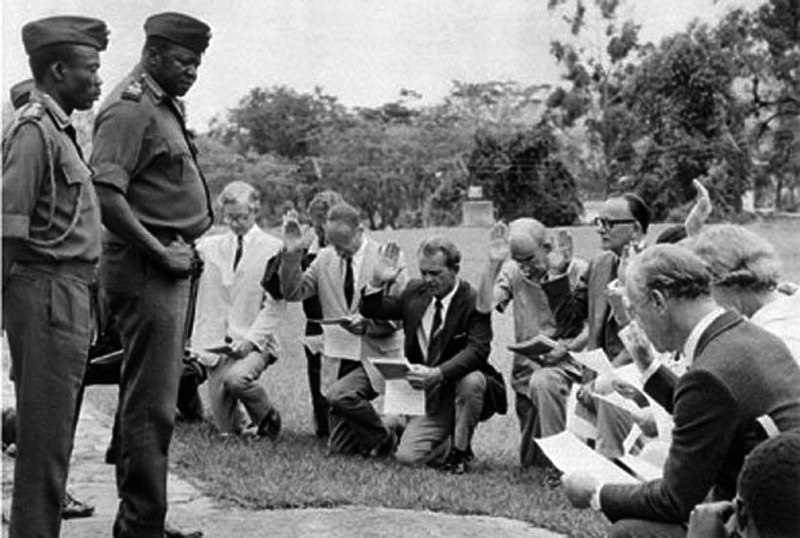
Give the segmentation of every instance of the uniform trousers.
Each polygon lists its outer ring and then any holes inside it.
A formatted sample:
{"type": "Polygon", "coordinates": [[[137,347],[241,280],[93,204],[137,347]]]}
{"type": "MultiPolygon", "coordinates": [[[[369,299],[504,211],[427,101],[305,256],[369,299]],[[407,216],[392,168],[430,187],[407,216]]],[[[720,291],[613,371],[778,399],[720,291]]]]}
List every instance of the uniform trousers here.
{"type": "Polygon", "coordinates": [[[79,391],[86,366],[91,330],[90,284],[94,273],[94,265],[77,262],[64,262],[49,264],[11,264],[3,292],[4,325],[7,332],[14,376],[17,416],[16,432],[18,449],[15,464],[10,530],[10,537],[54,537],[59,535],[61,524],[61,507],[65,492],[70,457],[72,449],[79,391]]]}
{"type": "Polygon", "coordinates": [[[117,243],[106,243],[101,261],[101,286],[106,291],[107,311],[120,336],[124,351],[120,382],[118,414],[119,420],[119,450],[116,464],[118,493],[120,500],[113,531],[115,537],[163,538],[167,506],[168,453],[173,431],[184,345],[185,321],[190,292],[189,278],[175,278],[128,245],[117,243]]]}
{"type": "Polygon", "coordinates": [[[260,351],[255,351],[242,358],[222,357],[217,365],[210,370],[208,382],[209,395],[215,423],[221,433],[240,434],[245,421],[237,403],[242,402],[251,422],[258,427],[267,414],[272,409],[272,405],[263,386],[257,382],[268,366],[267,357],[260,351]]]}
{"type": "Polygon", "coordinates": [[[433,415],[416,416],[410,419],[403,434],[396,453],[396,460],[402,464],[413,465],[429,462],[445,451],[438,449],[452,437],[452,446],[461,451],[467,451],[475,429],[480,419],[483,406],[487,382],[484,374],[474,370],[457,381],[454,388],[454,398],[441,398],[439,407],[433,415]]]}

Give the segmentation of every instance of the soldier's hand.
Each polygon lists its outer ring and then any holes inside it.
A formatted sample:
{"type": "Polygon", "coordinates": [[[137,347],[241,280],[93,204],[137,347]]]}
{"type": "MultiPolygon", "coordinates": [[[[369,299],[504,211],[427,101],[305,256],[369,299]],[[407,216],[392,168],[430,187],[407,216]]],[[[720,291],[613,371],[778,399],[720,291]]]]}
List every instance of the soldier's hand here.
{"type": "Polygon", "coordinates": [[[283,233],[283,240],[285,249],[290,252],[298,252],[308,249],[314,237],[313,231],[309,228],[304,230],[301,226],[295,214],[288,213],[284,218],[283,233]]]}
{"type": "Polygon", "coordinates": [[[394,242],[390,242],[381,247],[380,254],[374,268],[371,283],[372,287],[378,287],[396,280],[403,267],[400,263],[400,247],[394,242]]]}
{"type": "Polygon", "coordinates": [[[160,265],[171,275],[177,278],[183,278],[189,276],[192,272],[192,263],[194,256],[192,248],[181,237],[165,247],[159,260],[160,265]]]}
{"type": "Polygon", "coordinates": [[[504,262],[510,255],[509,228],[504,222],[496,222],[493,226],[490,232],[489,253],[489,260],[495,262],[504,262]]]}

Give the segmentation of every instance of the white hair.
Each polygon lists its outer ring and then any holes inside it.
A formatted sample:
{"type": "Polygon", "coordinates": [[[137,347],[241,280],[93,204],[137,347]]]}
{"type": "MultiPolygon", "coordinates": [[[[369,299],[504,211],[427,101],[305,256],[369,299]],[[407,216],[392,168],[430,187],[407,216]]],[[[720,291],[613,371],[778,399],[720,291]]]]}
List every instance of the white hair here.
{"type": "Polygon", "coordinates": [[[247,205],[254,211],[258,210],[260,206],[260,192],[249,183],[242,181],[233,181],[227,185],[220,194],[217,199],[218,204],[223,207],[228,204],[240,204],[247,205]]]}

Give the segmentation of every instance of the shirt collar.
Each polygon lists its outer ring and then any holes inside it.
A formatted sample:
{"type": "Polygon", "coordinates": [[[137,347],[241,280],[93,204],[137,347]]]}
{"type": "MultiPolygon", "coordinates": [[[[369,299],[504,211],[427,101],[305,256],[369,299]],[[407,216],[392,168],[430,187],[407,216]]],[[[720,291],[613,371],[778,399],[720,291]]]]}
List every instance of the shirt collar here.
{"type": "Polygon", "coordinates": [[[718,306],[710,312],[699,321],[694,327],[690,333],[683,347],[683,355],[689,366],[693,364],[695,358],[695,354],[697,346],[701,337],[708,327],[718,318],[726,312],[723,308],[718,306]]]}
{"type": "MultiPolygon", "coordinates": [[[[255,223],[243,236],[243,245],[246,246],[252,239],[255,235],[257,226],[255,223]]],[[[227,232],[233,243],[235,244],[237,240],[237,235],[232,232],[229,227],[227,232]]]]}
{"type": "Polygon", "coordinates": [[[50,114],[59,130],[64,130],[71,125],[71,119],[55,100],[54,98],[47,93],[37,88],[31,91],[31,100],[35,100],[41,103],[50,114]]]}
{"type": "Polygon", "coordinates": [[[138,76],[143,87],[147,88],[157,103],[160,103],[165,100],[171,101],[175,108],[180,114],[182,118],[185,116],[185,110],[183,102],[178,98],[169,96],[163,89],[147,71],[138,65],[134,72],[134,76],[138,76]]]}
{"type": "MultiPolygon", "coordinates": [[[[456,280],[451,291],[441,299],[443,316],[447,311],[452,300],[459,286],[459,282],[460,281],[456,280]]],[[[436,297],[432,297],[431,301],[431,305],[435,304],[436,297]]]]}

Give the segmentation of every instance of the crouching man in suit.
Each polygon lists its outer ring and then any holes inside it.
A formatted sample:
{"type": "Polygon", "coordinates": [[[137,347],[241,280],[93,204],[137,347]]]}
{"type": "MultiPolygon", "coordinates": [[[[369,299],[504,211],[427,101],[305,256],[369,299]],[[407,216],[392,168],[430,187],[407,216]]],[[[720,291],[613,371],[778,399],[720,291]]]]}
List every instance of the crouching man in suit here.
{"type": "Polygon", "coordinates": [[[488,419],[494,413],[505,413],[507,405],[503,378],[488,362],[492,337],[490,314],[479,313],[475,306],[476,292],[470,284],[458,278],[461,254],[453,242],[442,237],[432,237],[423,241],[419,248],[418,255],[421,278],[410,281],[401,294],[392,296],[384,292],[401,271],[399,247],[393,243],[387,244],[374,270],[370,285],[362,296],[360,311],[365,318],[403,321],[405,336],[405,355],[413,367],[406,378],[414,388],[426,390],[426,414],[410,419],[395,455],[398,462],[411,465],[431,462],[443,453],[452,437],[444,469],[459,474],[466,473],[472,456],[470,444],[475,429],[479,421],[488,419]]]}

